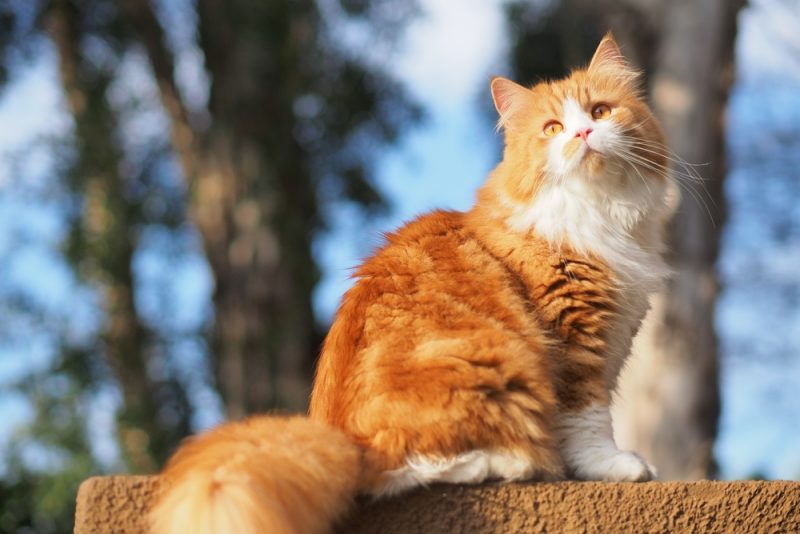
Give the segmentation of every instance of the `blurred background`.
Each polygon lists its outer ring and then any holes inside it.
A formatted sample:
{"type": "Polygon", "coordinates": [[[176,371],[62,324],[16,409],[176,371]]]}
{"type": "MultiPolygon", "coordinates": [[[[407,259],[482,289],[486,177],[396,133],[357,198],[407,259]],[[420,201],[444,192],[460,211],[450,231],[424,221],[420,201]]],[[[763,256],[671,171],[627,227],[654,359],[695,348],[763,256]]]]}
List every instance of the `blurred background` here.
{"type": "Polygon", "coordinates": [[[354,266],[381,241],[381,233],[432,207],[467,209],[485,175],[498,161],[501,144],[488,91],[489,76],[502,73],[524,83],[560,76],[587,61],[605,30],[613,29],[629,59],[645,72],[645,88],[674,149],[683,199],[669,228],[670,260],[676,274],[655,304],[623,377],[615,409],[617,438],[659,466],[661,478],[800,478],[800,55],[800,0],[618,0],[415,0],[3,0],[0,4],[0,419],[0,532],[70,532],[77,483],[92,474],[155,472],[183,436],[224,420],[269,410],[304,410],[317,351],[354,266]]]}

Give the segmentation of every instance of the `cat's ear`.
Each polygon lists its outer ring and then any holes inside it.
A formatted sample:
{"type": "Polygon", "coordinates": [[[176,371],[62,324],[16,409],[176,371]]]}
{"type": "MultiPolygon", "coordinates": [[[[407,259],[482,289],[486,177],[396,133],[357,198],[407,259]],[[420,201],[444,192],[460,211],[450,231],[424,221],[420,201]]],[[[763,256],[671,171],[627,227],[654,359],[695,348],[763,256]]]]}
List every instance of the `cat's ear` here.
{"type": "Polygon", "coordinates": [[[599,44],[593,56],[588,68],[589,74],[596,74],[603,73],[615,75],[623,78],[632,80],[638,77],[637,71],[630,66],[623,55],[612,33],[608,31],[599,44]]]}
{"type": "Polygon", "coordinates": [[[499,116],[498,127],[506,127],[529,96],[530,91],[524,87],[508,79],[498,76],[491,79],[491,92],[494,104],[499,116]]]}

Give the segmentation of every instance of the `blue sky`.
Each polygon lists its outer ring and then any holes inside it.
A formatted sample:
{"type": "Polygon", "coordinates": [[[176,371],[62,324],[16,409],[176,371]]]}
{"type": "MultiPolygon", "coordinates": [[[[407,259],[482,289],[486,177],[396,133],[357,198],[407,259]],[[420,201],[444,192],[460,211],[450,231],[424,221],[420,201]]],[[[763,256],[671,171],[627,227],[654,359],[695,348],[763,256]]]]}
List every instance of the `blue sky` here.
{"type": "MultiPolygon", "coordinates": [[[[348,271],[380,241],[379,233],[432,208],[466,209],[471,203],[476,189],[498,158],[498,137],[480,104],[488,105],[489,75],[504,73],[501,2],[492,0],[422,0],[425,15],[410,27],[389,65],[427,109],[429,119],[397,146],[378,158],[379,187],[393,207],[387,216],[367,222],[348,205],[331,211],[332,229],[315,244],[315,255],[323,265],[323,279],[315,295],[315,308],[321,321],[329,320],[343,291],[349,286],[348,271]]],[[[780,334],[783,359],[765,361],[737,348],[750,343],[760,343],[769,301],[753,299],[737,270],[742,257],[761,257],[767,252],[757,231],[770,223],[746,217],[760,206],[749,206],[751,176],[733,170],[729,186],[732,212],[723,244],[721,271],[733,286],[722,294],[717,325],[723,337],[723,413],[716,451],[725,476],[736,479],[760,471],[772,477],[800,477],[800,429],[797,424],[800,404],[793,395],[800,387],[800,313],[795,309],[785,309],[780,334]]],[[[92,302],[61,264],[56,250],[62,231],[57,214],[47,205],[18,200],[11,185],[42,186],[50,162],[46,150],[26,159],[23,168],[13,167],[7,158],[36,137],[66,132],[71,122],[63,110],[52,53],[47,50],[8,88],[0,101],[0,259],[0,276],[9,273],[58,313],[74,315],[75,328],[92,324],[92,302]],[[14,238],[24,229],[24,238],[14,238]]],[[[731,106],[736,112],[730,123],[737,135],[736,142],[750,143],[748,135],[758,135],[788,117],[800,118],[800,99],[791,98],[800,91],[800,51],[794,57],[786,51],[797,43],[790,18],[771,1],[756,1],[742,14],[738,50],[740,76],[731,106]],[[763,121],[762,108],[773,114],[763,121]]],[[[137,277],[157,281],[168,268],[181,283],[170,286],[185,324],[199,324],[204,320],[211,284],[207,267],[197,253],[188,253],[179,267],[164,265],[157,253],[159,235],[151,235],[152,246],[136,256],[137,277]]],[[[0,347],[0,383],[32,367],[46,365],[50,346],[45,338],[17,340],[16,345],[0,347]]],[[[757,265],[761,282],[784,276],[788,285],[799,283],[789,260],[757,265]]],[[[23,400],[0,395],[0,413],[12,424],[28,417],[23,400]]],[[[196,391],[195,401],[211,406],[196,424],[202,428],[219,418],[219,409],[209,391],[196,391]]],[[[113,392],[104,392],[103,408],[90,415],[107,427],[116,398],[113,392]]],[[[98,453],[108,458],[114,457],[109,435],[98,432],[98,453]]],[[[136,302],[145,309],[159,305],[159,296],[145,292],[136,302]]],[[[797,241],[779,250],[779,258],[800,258],[797,241]]],[[[187,79],[197,79],[190,53],[181,63],[187,79]]],[[[189,340],[180,350],[188,357],[203,352],[189,340]]]]}

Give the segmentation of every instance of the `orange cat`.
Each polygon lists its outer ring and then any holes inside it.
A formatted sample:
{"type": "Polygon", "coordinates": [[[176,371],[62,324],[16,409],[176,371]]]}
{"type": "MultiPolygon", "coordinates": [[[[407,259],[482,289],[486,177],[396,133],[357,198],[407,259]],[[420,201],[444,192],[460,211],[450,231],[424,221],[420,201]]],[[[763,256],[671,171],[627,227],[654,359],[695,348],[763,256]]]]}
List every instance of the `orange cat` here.
{"type": "Polygon", "coordinates": [[[659,232],[668,187],[663,133],[636,89],[636,74],[627,66],[610,34],[600,44],[589,66],[558,82],[541,83],[529,89],[497,77],[490,86],[506,141],[503,159],[478,194],[476,205],[467,213],[438,211],[421,217],[389,236],[386,244],[359,268],[355,286],[345,295],[323,349],[312,394],[309,418],[256,417],[222,426],[185,444],[173,457],[163,475],[168,484],[151,517],[155,532],[313,533],[326,531],[346,511],[355,494],[389,495],[434,482],[478,483],[488,479],[511,481],[569,476],[588,480],[641,481],[652,479],[654,470],[636,454],[618,450],[613,440],[609,410],[610,393],[653,293],[665,275],[659,232]]]}

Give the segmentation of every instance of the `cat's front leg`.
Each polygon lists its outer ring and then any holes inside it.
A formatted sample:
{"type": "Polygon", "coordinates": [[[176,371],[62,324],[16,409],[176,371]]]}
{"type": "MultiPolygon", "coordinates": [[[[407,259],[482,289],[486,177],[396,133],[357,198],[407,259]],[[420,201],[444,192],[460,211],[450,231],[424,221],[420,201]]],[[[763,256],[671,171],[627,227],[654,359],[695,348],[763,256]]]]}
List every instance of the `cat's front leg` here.
{"type": "Polygon", "coordinates": [[[557,430],[559,434],[560,448],[563,459],[573,477],[584,480],[623,481],[647,481],[655,478],[655,469],[635,452],[618,450],[614,440],[608,403],[604,403],[600,398],[581,408],[573,410],[565,410],[557,417],[557,430]]]}
{"type": "Polygon", "coordinates": [[[610,396],[606,376],[609,371],[609,361],[604,350],[593,350],[573,345],[560,354],[557,390],[559,405],[555,427],[561,456],[570,475],[574,478],[585,480],[624,481],[647,481],[655,478],[655,470],[635,452],[619,450],[614,440],[610,410],[610,396]]]}

